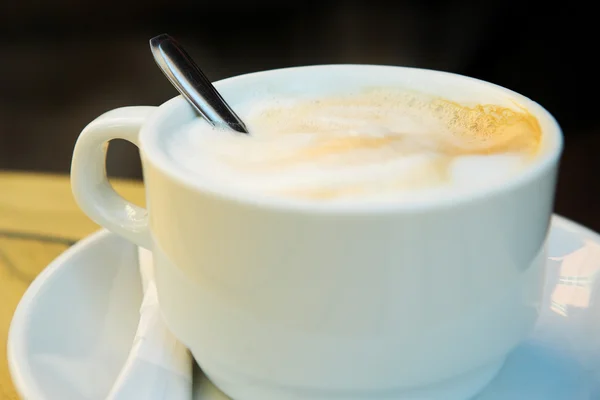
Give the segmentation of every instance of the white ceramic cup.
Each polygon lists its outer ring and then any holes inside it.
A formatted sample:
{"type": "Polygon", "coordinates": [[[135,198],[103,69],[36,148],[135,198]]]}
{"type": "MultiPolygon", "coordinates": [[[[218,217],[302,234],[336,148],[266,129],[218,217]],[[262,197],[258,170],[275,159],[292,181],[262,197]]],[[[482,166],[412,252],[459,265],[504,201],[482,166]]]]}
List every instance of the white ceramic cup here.
{"type": "Polygon", "coordinates": [[[545,241],[552,212],[556,173],[562,148],[562,134],[554,118],[537,103],[499,86],[454,74],[411,68],[357,65],[325,65],[265,71],[219,81],[215,85],[232,107],[257,91],[266,88],[284,93],[312,94],[368,85],[402,85],[464,103],[520,104],[537,118],[543,131],[542,154],[516,177],[469,194],[461,193],[405,203],[332,205],[243,195],[232,189],[215,188],[175,165],[163,146],[174,130],[198,116],[180,96],[158,107],[131,107],[114,110],[99,117],[83,130],[75,147],[72,169],[72,187],[78,204],[93,220],[154,253],[158,291],[163,315],[170,329],[191,351],[205,372],[226,393],[237,400],[380,399],[467,399],[492,380],[509,352],[528,335],[536,320],[542,290],[545,241]],[[140,147],[148,205],[147,210],[128,203],[112,190],[105,173],[106,142],[120,137],[140,147]]]}

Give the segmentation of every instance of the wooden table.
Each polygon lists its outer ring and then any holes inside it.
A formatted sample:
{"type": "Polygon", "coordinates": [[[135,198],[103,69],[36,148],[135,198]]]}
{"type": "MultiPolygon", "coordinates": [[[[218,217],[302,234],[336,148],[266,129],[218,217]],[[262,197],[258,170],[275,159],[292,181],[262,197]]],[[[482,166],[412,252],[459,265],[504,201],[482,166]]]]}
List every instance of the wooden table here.
{"type": "MultiPolygon", "coordinates": [[[[68,176],[4,172],[0,171],[0,357],[0,400],[19,399],[10,378],[6,356],[6,342],[9,325],[15,309],[21,297],[31,282],[44,267],[76,241],[99,229],[97,225],[87,218],[79,209],[72,196],[68,176]]],[[[129,200],[139,205],[144,205],[144,191],[141,182],[134,181],[114,180],[112,182],[117,191],[129,200]]]]}

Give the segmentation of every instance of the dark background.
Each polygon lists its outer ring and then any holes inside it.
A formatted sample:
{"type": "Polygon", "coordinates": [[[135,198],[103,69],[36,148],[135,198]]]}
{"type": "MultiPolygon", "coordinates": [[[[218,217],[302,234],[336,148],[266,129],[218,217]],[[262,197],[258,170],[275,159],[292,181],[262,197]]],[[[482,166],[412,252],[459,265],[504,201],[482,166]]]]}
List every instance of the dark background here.
{"type": "MultiPolygon", "coordinates": [[[[600,231],[600,191],[598,183],[600,138],[599,105],[595,90],[600,70],[594,59],[598,50],[597,20],[594,10],[582,2],[553,3],[446,1],[371,1],[321,2],[274,0],[236,1],[130,0],[79,1],[73,0],[21,1],[0,0],[0,169],[68,173],[73,145],[81,129],[98,115],[113,108],[129,105],[158,105],[177,94],[155,65],[148,47],[148,39],[161,33],[169,33],[180,41],[212,80],[254,71],[298,65],[333,63],[361,63],[412,66],[449,71],[484,79],[517,91],[539,102],[555,115],[565,133],[566,145],[559,182],[556,206],[557,212],[600,231]]],[[[139,158],[133,145],[117,143],[109,151],[109,173],[113,176],[141,178],[139,158]]]]}

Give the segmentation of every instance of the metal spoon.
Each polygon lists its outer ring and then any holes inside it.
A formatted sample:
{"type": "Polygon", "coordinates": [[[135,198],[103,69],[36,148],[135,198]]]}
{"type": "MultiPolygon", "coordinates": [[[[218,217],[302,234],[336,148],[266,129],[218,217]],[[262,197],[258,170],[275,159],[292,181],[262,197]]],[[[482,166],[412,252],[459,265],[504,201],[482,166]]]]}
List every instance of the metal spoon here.
{"type": "Polygon", "coordinates": [[[243,133],[249,133],[244,123],[235,113],[184,49],[172,38],[168,34],[163,34],[150,39],[150,46],[155,60],[158,66],[173,85],[204,118],[214,127],[230,129],[243,133]]]}

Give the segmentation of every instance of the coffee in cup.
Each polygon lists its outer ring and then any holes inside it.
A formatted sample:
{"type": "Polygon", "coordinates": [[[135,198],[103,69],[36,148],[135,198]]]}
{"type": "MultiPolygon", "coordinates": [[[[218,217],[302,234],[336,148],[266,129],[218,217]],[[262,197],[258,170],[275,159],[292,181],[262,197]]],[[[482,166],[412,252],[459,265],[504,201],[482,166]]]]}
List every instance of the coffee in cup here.
{"type": "Polygon", "coordinates": [[[274,196],[294,200],[340,202],[385,201],[400,202],[422,196],[441,196],[449,192],[474,190],[517,174],[534,160],[540,149],[542,134],[537,118],[516,102],[510,106],[471,103],[462,104],[440,97],[395,87],[366,87],[340,94],[321,94],[317,96],[280,95],[276,92],[263,91],[235,106],[251,131],[250,136],[215,128],[199,118],[174,131],[166,143],[166,150],[176,165],[192,172],[198,179],[215,186],[224,186],[245,192],[249,196],[274,196]]]}

